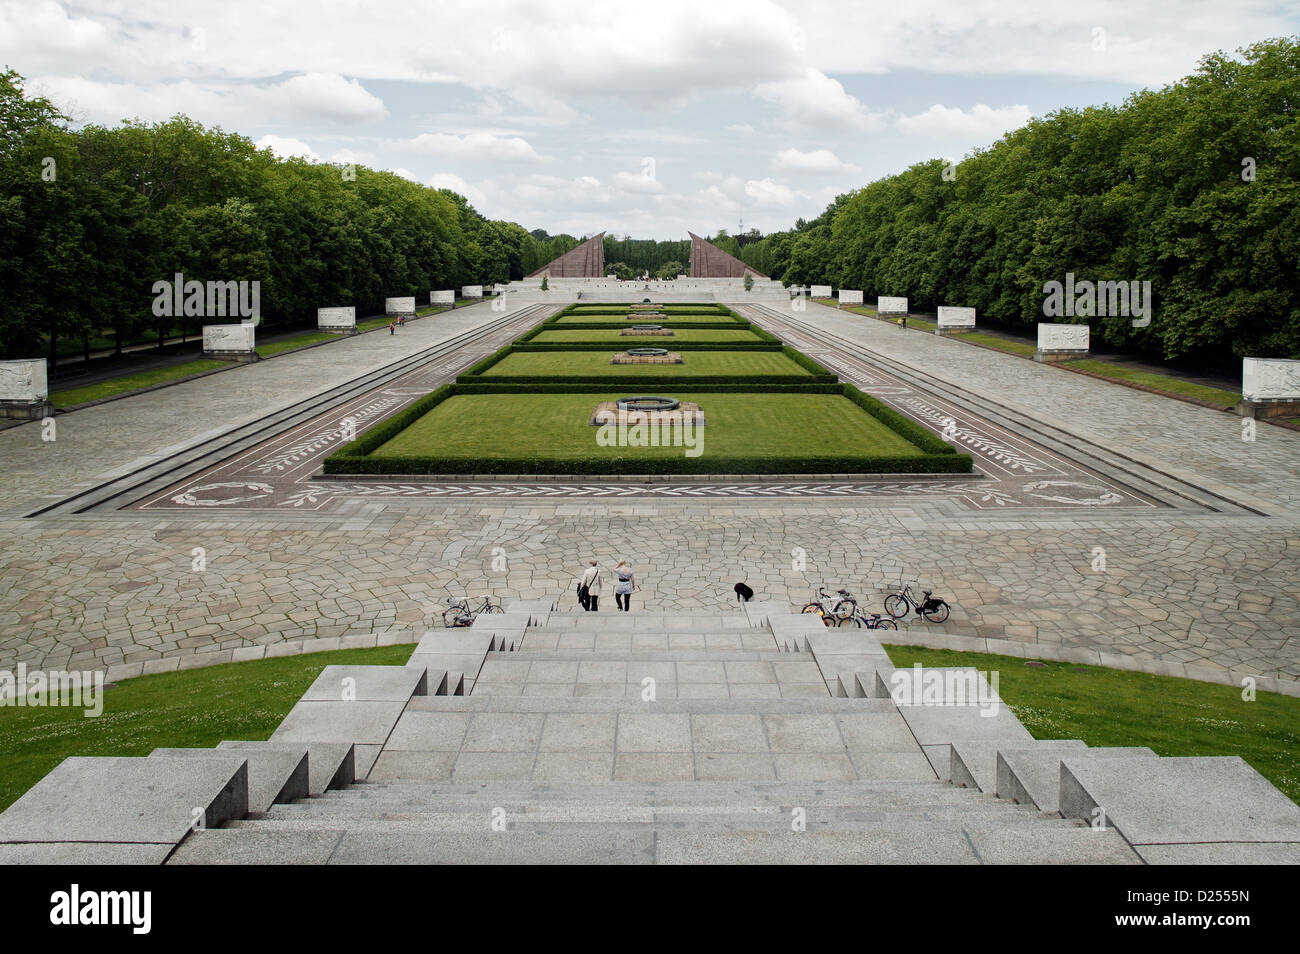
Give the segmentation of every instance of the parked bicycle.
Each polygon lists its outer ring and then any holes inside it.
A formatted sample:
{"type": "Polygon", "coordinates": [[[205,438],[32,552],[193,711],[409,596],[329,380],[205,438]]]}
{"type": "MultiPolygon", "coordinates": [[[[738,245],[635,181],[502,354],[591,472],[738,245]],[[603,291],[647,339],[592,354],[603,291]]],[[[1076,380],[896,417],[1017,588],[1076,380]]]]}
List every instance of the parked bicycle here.
{"type": "Polygon", "coordinates": [[[837,589],[838,599],[827,592],[823,586],[816,591],[814,600],[804,605],[802,613],[815,613],[822,617],[826,626],[838,626],[841,621],[851,618],[857,611],[857,601],[847,589],[837,589]],[[835,601],[828,605],[831,600],[835,601]]]}
{"type": "Polygon", "coordinates": [[[894,620],[908,615],[909,611],[913,610],[925,620],[934,623],[942,623],[949,617],[950,607],[943,599],[932,597],[932,590],[921,590],[922,596],[918,599],[913,589],[913,582],[908,582],[898,591],[885,597],[885,610],[894,620]]]}
{"type": "Polygon", "coordinates": [[[447,601],[449,607],[442,613],[444,624],[447,628],[466,627],[472,625],[476,616],[484,613],[495,614],[504,612],[504,608],[498,603],[493,603],[490,596],[484,596],[477,606],[472,605],[467,597],[449,597],[447,601]]]}
{"type": "Polygon", "coordinates": [[[876,613],[866,613],[859,611],[852,616],[839,622],[839,627],[846,627],[850,626],[875,630],[897,630],[898,626],[892,617],[876,613]]]}

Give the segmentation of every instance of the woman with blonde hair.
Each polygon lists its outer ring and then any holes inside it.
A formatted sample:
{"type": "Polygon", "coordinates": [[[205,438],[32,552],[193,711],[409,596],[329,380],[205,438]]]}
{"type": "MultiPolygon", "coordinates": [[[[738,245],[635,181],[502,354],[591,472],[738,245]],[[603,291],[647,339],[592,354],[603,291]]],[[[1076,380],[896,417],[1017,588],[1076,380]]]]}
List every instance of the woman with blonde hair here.
{"type": "Polygon", "coordinates": [[[620,559],[614,570],[617,582],[614,589],[617,607],[622,611],[630,611],[630,595],[636,587],[635,574],[625,560],[620,559]]]}

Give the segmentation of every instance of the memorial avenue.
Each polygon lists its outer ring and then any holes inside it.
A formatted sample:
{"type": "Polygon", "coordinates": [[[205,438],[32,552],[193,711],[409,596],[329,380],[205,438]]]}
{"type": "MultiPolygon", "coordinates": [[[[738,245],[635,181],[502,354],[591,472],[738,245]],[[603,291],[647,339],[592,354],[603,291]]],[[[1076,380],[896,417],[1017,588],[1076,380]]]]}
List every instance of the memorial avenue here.
{"type": "MultiPolygon", "coordinates": [[[[0,864],[74,866],[40,919],[150,931],[176,908],[94,879],[111,865],[765,864],[1197,866],[1193,877],[1126,884],[1112,899],[1057,892],[1112,915],[1238,916],[1251,893],[1219,866],[1300,864],[1300,306],[1294,281],[1295,143],[1300,44],[1286,36],[1130,77],[1122,106],[1101,106],[1102,86],[1049,87],[1062,98],[965,145],[966,159],[883,162],[853,144],[936,127],[945,107],[875,115],[812,65],[835,32],[822,29],[819,51],[789,61],[826,79],[811,99],[758,72],[741,81],[764,110],[851,107],[858,139],[800,135],[760,169],[745,142],[783,140],[779,121],[686,124],[724,78],[665,85],[654,132],[586,126],[603,101],[502,88],[463,72],[485,130],[454,134],[450,99],[408,114],[403,83],[427,93],[429,64],[384,79],[299,72],[264,94],[285,126],[256,143],[196,92],[195,116],[105,123],[67,111],[58,75],[3,44],[0,257],[7,299],[0,348],[0,864]],[[356,111],[356,152],[282,152],[323,81],[334,123],[356,111]],[[623,136],[663,146],[610,193],[581,164],[623,136]],[[700,173],[691,189],[667,183],[709,142],[724,146],[740,180],[700,173]],[[383,123],[426,137],[404,148],[383,123]]],[[[779,62],[764,30],[784,31],[798,14],[756,4],[740,49],[779,62]]],[[[127,24],[103,11],[74,16],[130,44],[127,24]]],[[[558,64],[570,48],[543,29],[536,43],[558,64]]],[[[514,42],[459,24],[456,43],[514,42]]],[[[710,20],[698,28],[727,51],[730,34],[710,20]]]]}

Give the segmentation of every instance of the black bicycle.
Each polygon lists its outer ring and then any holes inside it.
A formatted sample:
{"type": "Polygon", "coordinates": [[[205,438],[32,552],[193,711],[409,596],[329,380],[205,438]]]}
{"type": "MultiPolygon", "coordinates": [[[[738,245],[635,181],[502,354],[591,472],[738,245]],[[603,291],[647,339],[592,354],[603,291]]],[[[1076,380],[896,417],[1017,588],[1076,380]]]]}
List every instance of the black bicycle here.
{"type": "Polygon", "coordinates": [[[839,622],[839,627],[846,627],[851,626],[875,630],[897,630],[898,626],[892,617],[876,613],[869,614],[859,611],[852,616],[839,622]]]}
{"type": "Polygon", "coordinates": [[[898,591],[885,597],[885,611],[896,620],[903,617],[913,610],[929,623],[942,623],[949,617],[950,607],[944,600],[933,597],[931,590],[921,590],[923,595],[919,600],[912,590],[913,584],[908,582],[898,591]]]}

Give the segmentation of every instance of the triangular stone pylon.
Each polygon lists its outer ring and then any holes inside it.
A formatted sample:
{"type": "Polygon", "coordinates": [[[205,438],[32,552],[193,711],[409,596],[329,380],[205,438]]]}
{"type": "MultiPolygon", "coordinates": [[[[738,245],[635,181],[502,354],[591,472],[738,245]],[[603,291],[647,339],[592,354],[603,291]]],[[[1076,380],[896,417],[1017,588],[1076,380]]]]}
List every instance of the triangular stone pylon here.
{"type": "Polygon", "coordinates": [[[603,238],[606,233],[602,232],[528,275],[527,278],[599,278],[604,276],[603,238]]]}
{"type": "Polygon", "coordinates": [[[687,231],[691,240],[690,273],[691,278],[742,278],[748,273],[759,279],[767,279],[768,276],[726,252],[692,232],[687,231]]]}

